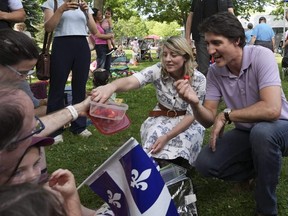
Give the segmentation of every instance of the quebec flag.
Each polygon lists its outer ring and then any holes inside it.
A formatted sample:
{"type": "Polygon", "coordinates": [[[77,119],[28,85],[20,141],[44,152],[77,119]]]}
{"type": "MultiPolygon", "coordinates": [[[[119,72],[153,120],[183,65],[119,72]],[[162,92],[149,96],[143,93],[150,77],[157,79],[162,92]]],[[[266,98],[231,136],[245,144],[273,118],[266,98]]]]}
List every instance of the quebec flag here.
{"type": "Polygon", "coordinates": [[[85,184],[87,185],[108,204],[116,216],[151,216],[155,215],[160,216],[178,216],[177,210],[172,199],[168,189],[154,163],[153,162],[134,138],[131,138],[108,159],[82,183],[78,188],[85,184]]]}

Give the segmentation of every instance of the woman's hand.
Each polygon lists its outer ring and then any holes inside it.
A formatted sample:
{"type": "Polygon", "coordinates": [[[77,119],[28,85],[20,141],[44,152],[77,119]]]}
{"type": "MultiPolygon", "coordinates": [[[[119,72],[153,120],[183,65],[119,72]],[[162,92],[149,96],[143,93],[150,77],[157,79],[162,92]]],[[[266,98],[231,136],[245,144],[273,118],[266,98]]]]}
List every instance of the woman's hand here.
{"type": "Polygon", "coordinates": [[[149,151],[153,150],[152,151],[152,154],[155,154],[161,151],[166,144],[169,140],[168,136],[167,135],[163,135],[162,137],[161,135],[151,147],[149,151]]]}
{"type": "Polygon", "coordinates": [[[91,91],[91,100],[97,102],[101,103],[105,103],[112,95],[115,91],[114,85],[111,83],[108,84],[103,86],[100,86],[96,88],[91,91]]]}
{"type": "Polygon", "coordinates": [[[82,0],[81,0],[79,4],[81,10],[86,13],[89,9],[89,8],[86,2],[82,0]]]}
{"type": "Polygon", "coordinates": [[[198,105],[199,103],[199,99],[196,93],[193,89],[191,85],[190,80],[186,79],[181,79],[177,81],[174,84],[178,93],[179,97],[186,101],[187,102],[193,105],[198,105]]]}
{"type": "Polygon", "coordinates": [[[109,36],[110,39],[114,38],[114,34],[113,33],[109,33],[105,35],[109,36]]]}
{"type": "Polygon", "coordinates": [[[70,10],[74,10],[78,9],[79,5],[77,2],[71,2],[68,0],[67,1],[63,1],[65,2],[57,9],[59,9],[63,12],[70,10]]]}

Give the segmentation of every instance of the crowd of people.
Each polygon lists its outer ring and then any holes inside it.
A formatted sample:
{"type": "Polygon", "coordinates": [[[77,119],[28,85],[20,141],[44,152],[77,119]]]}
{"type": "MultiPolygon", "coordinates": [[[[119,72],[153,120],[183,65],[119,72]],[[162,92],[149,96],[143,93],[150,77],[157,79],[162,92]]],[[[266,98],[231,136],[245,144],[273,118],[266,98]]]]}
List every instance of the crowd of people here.
{"type": "MultiPolygon", "coordinates": [[[[92,133],[87,130],[86,117],[91,100],[104,104],[116,92],[122,92],[137,89],[150,83],[155,87],[157,103],[140,128],[141,142],[145,151],[150,153],[160,164],[174,163],[188,169],[194,168],[205,177],[215,177],[226,181],[255,183],[256,215],[278,215],[276,191],[281,169],[282,156],[288,156],[288,103],[282,89],[278,68],[273,51],[273,34],[270,39],[258,38],[260,29],[267,29],[265,17],[259,19],[259,26],[253,29],[250,40],[246,39],[244,30],[240,22],[233,13],[233,3],[229,0],[211,4],[200,1],[193,1],[186,25],[187,29],[186,37],[172,36],[163,41],[158,63],[128,77],[117,79],[112,82],[93,89],[90,96],[86,96],[86,90],[91,54],[87,41],[87,28],[95,44],[97,55],[97,66],[109,71],[111,62],[109,53],[114,49],[111,17],[112,11],[107,8],[104,26],[102,12],[95,8],[91,9],[85,2],[59,1],[55,11],[54,0],[46,0],[42,5],[46,32],[55,31],[51,56],[51,75],[46,114],[40,117],[35,110],[35,105],[27,87],[23,87],[23,82],[36,63],[39,55],[35,42],[23,32],[12,30],[11,22],[24,22],[25,13],[19,0],[7,0],[6,8],[0,3],[0,124],[5,125],[0,131],[0,214],[13,215],[25,206],[32,206],[22,211],[22,215],[62,215],[77,216],[100,215],[97,210],[87,208],[81,204],[73,174],[68,170],[60,168],[48,176],[44,147],[64,141],[62,134],[64,125],[71,123],[70,130],[73,134],[88,138],[92,133]],[[70,71],[72,71],[72,104],[66,107],[63,103],[65,85],[70,71]],[[211,127],[209,143],[203,143],[205,129],[211,127]],[[196,60],[193,54],[190,35],[191,29],[196,48],[196,60]],[[218,111],[222,100],[227,107],[223,110],[218,111]],[[233,122],[234,128],[225,131],[226,126],[233,122]],[[1,18],[2,13],[9,13],[5,20],[1,18]],[[215,63],[209,66],[209,61],[212,56],[215,63]],[[38,209],[45,200],[45,208],[38,209]],[[247,41],[255,45],[246,45],[247,41]],[[206,15],[198,14],[200,10],[206,15]]],[[[106,210],[113,214],[105,204],[106,210]]]]}

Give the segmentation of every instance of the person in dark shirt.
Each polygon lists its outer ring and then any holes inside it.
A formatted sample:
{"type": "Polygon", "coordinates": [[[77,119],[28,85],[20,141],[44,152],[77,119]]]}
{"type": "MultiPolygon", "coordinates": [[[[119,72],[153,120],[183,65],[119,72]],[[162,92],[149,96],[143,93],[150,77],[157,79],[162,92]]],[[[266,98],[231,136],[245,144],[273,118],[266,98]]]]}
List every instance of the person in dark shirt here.
{"type": "Polygon", "coordinates": [[[188,42],[191,44],[191,40],[190,36],[192,32],[192,40],[194,40],[194,44],[196,48],[196,58],[198,66],[199,71],[206,75],[208,70],[210,58],[209,53],[208,55],[206,44],[204,40],[204,35],[199,33],[198,28],[199,24],[201,24],[205,18],[209,17],[219,12],[226,11],[230,12],[234,15],[233,3],[232,5],[232,0],[192,0],[190,12],[187,18],[186,25],[186,31],[185,36],[188,42]]]}

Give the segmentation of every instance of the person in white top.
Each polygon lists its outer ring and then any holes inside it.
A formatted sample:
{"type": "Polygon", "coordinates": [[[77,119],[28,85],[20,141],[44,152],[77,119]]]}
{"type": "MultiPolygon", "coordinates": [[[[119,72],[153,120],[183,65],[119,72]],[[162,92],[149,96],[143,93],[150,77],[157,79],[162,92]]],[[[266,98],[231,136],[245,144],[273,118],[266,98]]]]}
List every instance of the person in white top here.
{"type": "MultiPolygon", "coordinates": [[[[64,108],[64,90],[70,71],[72,71],[72,104],[78,103],[84,100],[86,96],[86,84],[88,77],[91,57],[91,53],[86,39],[88,28],[92,35],[97,34],[96,25],[92,16],[93,12],[84,0],[79,3],[66,0],[57,0],[57,8],[54,13],[54,0],[48,0],[43,3],[42,8],[44,12],[44,27],[47,32],[51,32],[54,31],[54,36],[51,54],[50,81],[50,86],[48,96],[47,113],[51,113],[64,108]]],[[[70,131],[74,134],[84,137],[88,137],[92,135],[92,133],[86,129],[86,117],[81,117],[71,123],[70,131]]],[[[50,135],[55,138],[55,143],[63,142],[63,137],[62,135],[63,129],[61,129],[50,135]]]]}
{"type": "Polygon", "coordinates": [[[26,14],[23,8],[22,2],[19,0],[1,0],[0,5],[0,29],[7,28],[12,28],[12,23],[20,22],[24,22],[26,18],[26,14]]]}

